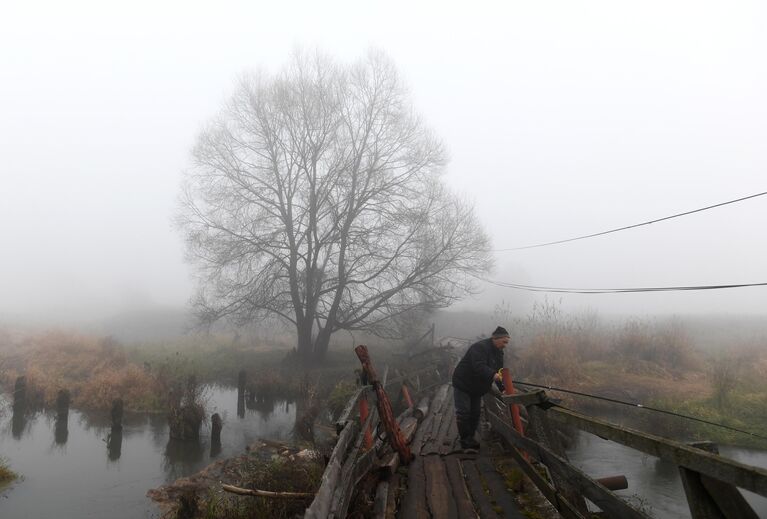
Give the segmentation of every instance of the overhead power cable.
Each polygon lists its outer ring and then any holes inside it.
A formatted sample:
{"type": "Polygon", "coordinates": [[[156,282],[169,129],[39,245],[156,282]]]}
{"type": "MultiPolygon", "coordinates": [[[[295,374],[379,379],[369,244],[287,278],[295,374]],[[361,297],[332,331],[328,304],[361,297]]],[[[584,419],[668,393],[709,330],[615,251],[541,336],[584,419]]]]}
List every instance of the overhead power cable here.
{"type": "Polygon", "coordinates": [[[657,292],[690,291],[715,290],[762,286],[767,286],[767,282],[734,284],[686,286],[644,287],[618,288],[571,288],[555,287],[535,286],[491,280],[484,278],[480,279],[494,285],[506,288],[528,291],[539,292],[562,293],[589,294],[624,293],[657,292]]]}
{"type": "Polygon", "coordinates": [[[590,398],[652,411],[706,424],[755,437],[767,441],[767,437],[755,433],[730,426],[720,423],[707,420],[697,417],[644,405],[640,403],[629,402],[611,398],[576,391],[567,389],[521,381],[514,381],[514,384],[546,389],[590,398]]]}
{"type": "Polygon", "coordinates": [[[767,191],[763,192],[724,202],[668,216],[627,226],[622,227],[586,235],[560,240],[532,245],[511,248],[495,249],[494,252],[501,252],[521,250],[541,247],[565,243],[599,236],[625,230],[647,225],[711,209],[766,195],[767,191]]]}

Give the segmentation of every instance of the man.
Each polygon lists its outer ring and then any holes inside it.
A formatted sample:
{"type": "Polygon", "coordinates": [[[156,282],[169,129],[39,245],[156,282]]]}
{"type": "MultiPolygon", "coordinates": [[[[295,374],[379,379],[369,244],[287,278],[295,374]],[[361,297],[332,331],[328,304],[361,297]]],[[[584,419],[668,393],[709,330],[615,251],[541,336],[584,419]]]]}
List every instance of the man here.
{"type": "Polygon", "coordinates": [[[466,450],[475,450],[479,448],[479,444],[474,437],[480,419],[481,397],[490,391],[493,383],[501,383],[502,379],[499,371],[503,366],[503,351],[509,342],[510,338],[505,328],[498,326],[490,338],[479,341],[471,345],[454,370],[452,381],[454,393],[456,420],[462,448],[466,450]]]}

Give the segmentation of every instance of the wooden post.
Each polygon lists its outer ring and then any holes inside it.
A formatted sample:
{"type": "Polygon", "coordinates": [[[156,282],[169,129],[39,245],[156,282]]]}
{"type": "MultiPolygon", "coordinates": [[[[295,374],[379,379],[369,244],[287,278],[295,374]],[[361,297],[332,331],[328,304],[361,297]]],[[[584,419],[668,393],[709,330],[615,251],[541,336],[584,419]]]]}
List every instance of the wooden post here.
{"type": "Polygon", "coordinates": [[[57,415],[57,421],[61,421],[66,422],[68,418],[68,414],[71,400],[69,391],[63,389],[58,392],[56,403],[57,415]]]}
{"type": "Polygon", "coordinates": [[[406,383],[404,382],[403,381],[401,388],[401,392],[404,399],[408,408],[413,408],[414,406],[409,390],[406,383]]]}
{"type": "Polygon", "coordinates": [[[108,458],[112,461],[116,461],[121,457],[121,453],[122,435],[123,435],[122,428],[115,428],[113,427],[110,432],[107,439],[107,444],[108,458]]]}
{"type": "Polygon", "coordinates": [[[121,430],[122,428],[123,415],[124,405],[122,399],[117,398],[113,402],[111,411],[112,429],[115,430],[121,430]]]}
{"type": "Polygon", "coordinates": [[[22,412],[26,411],[26,376],[20,376],[15,380],[14,391],[14,395],[13,408],[15,414],[18,411],[22,412]]]}
{"type": "MultiPolygon", "coordinates": [[[[516,404],[512,404],[508,407],[510,408],[513,424],[515,428],[520,435],[524,436],[523,426],[521,420],[518,406],[516,404]]],[[[515,394],[515,390],[513,386],[513,382],[508,368],[502,368],[502,379],[504,386],[504,394],[509,395],[515,394]]]]}
{"type": "MultiPolygon", "coordinates": [[[[758,516],[735,486],[699,473],[693,470],[680,466],[679,469],[688,503],[693,519],[758,519],[758,516]]],[[[689,445],[714,454],[718,454],[717,445],[711,442],[697,442],[689,445]]]]}
{"type": "Polygon", "coordinates": [[[68,415],[70,403],[70,393],[66,390],[63,389],[58,392],[56,403],[56,407],[57,413],[55,422],[54,439],[57,444],[62,445],[66,443],[68,438],[68,415]]]}
{"type": "Polygon", "coordinates": [[[435,336],[435,323],[432,323],[430,330],[430,346],[432,347],[434,346],[435,336]]]}
{"type": "MultiPolygon", "coordinates": [[[[359,403],[360,426],[363,427],[368,418],[369,414],[369,405],[367,399],[367,393],[360,398],[359,403]]],[[[373,446],[372,435],[369,427],[366,427],[363,432],[364,436],[364,446],[365,450],[369,450],[373,446]]]]}
{"type": "Polygon", "coordinates": [[[222,427],[222,419],[218,413],[214,413],[211,418],[211,425],[212,423],[211,432],[211,442],[214,444],[221,444],[221,438],[220,438],[222,427]]]}
{"type": "Polygon", "coordinates": [[[363,371],[366,373],[368,382],[372,385],[376,393],[379,417],[387,434],[387,437],[393,449],[398,452],[403,465],[407,464],[412,460],[413,456],[409,448],[402,435],[399,425],[394,417],[389,399],[374,370],[367,348],[363,345],[359,345],[354,349],[362,365],[363,371]]]}
{"type": "Polygon", "coordinates": [[[237,406],[237,414],[239,418],[244,418],[245,412],[245,390],[247,379],[245,370],[240,370],[238,374],[237,406]]]}

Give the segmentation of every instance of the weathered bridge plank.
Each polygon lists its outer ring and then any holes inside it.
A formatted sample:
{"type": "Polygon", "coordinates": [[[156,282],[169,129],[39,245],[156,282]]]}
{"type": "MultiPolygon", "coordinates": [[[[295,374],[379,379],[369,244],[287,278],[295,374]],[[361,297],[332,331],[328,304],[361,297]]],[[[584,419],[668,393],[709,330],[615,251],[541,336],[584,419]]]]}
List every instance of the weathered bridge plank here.
{"type": "Polygon", "coordinates": [[[456,502],[450,485],[445,466],[440,456],[424,456],[424,470],[426,478],[426,495],[431,516],[448,519],[458,519],[456,502]]]}
{"type": "Polygon", "coordinates": [[[481,477],[474,460],[468,459],[462,462],[463,470],[466,476],[466,481],[477,511],[481,519],[496,519],[498,516],[494,509],[489,496],[486,494],[482,484],[481,477]]]}
{"type": "Polygon", "coordinates": [[[452,489],[458,515],[461,518],[474,518],[478,517],[467,488],[461,464],[458,456],[453,455],[444,458],[446,472],[452,489]]]}

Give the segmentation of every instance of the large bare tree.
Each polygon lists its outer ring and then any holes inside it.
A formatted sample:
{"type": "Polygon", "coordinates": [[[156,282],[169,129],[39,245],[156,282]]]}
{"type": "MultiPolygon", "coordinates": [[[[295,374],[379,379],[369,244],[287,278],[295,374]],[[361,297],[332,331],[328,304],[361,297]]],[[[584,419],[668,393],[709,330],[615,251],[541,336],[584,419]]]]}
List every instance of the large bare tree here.
{"type": "Polygon", "coordinates": [[[301,359],[323,358],[332,333],[341,330],[366,330],[383,336],[392,331],[391,322],[407,312],[445,307],[473,289],[473,277],[490,269],[488,241],[469,205],[447,191],[440,179],[446,160],[442,145],[413,112],[407,92],[390,60],[374,51],[353,65],[341,65],[324,55],[298,53],[278,75],[255,74],[244,78],[218,117],[201,134],[193,153],[195,165],[186,172],[178,223],[185,237],[189,256],[199,269],[200,289],[194,304],[203,323],[226,317],[242,324],[275,315],[295,325],[301,359]]]}

